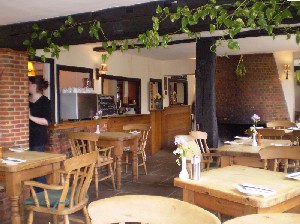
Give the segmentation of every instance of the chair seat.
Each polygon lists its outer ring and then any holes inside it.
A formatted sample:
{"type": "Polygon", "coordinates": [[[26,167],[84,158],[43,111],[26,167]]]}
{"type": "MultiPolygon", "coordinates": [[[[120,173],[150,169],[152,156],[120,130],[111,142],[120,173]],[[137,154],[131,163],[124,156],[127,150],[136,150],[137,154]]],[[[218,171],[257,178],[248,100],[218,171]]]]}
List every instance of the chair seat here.
{"type": "Polygon", "coordinates": [[[107,157],[99,157],[97,161],[99,162],[97,163],[111,162],[113,161],[113,159],[111,156],[108,161],[107,157]]]}

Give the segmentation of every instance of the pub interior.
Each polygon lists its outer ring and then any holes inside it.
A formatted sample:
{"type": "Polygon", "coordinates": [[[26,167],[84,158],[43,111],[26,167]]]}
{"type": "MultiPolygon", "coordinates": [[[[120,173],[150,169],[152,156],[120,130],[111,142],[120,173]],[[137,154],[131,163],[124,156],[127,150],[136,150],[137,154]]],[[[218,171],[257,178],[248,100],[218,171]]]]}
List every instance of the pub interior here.
{"type": "MultiPolygon", "coordinates": [[[[18,3],[0,3],[0,19],[0,157],[0,223],[126,223],[205,223],[209,224],[300,223],[300,68],[299,19],[297,15],[300,5],[279,0],[275,2],[284,4],[275,10],[284,11],[287,6],[293,9],[283,23],[293,27],[291,37],[279,29],[274,29],[275,38],[258,28],[249,31],[246,24],[234,38],[240,49],[229,49],[230,37],[223,38],[222,28],[212,30],[211,26],[217,17],[194,24],[193,29],[201,35],[200,39],[189,38],[179,23],[161,21],[160,36],[180,29],[180,33],[172,33],[172,40],[167,48],[163,47],[163,37],[159,40],[160,46],[147,49],[147,43],[136,42],[134,47],[117,45],[105,61],[108,50],[104,45],[116,40],[136,40],[139,34],[151,29],[155,19],[151,18],[158,12],[158,4],[161,8],[168,7],[175,16],[175,9],[187,7],[200,10],[210,4],[226,6],[214,1],[148,1],[144,0],[126,1],[77,1],[73,3],[55,0],[42,6],[33,1],[27,3],[17,0],[18,3]],[[40,77],[49,82],[49,87],[42,92],[50,101],[51,119],[47,126],[47,141],[44,151],[40,152],[29,148],[29,117],[30,113],[28,93],[29,77],[40,77]],[[42,32],[50,32],[62,26],[68,27],[68,23],[77,28],[55,36],[58,46],[69,45],[68,49],[62,47],[57,58],[45,45],[42,32]],[[100,20],[101,24],[98,40],[88,33],[90,27],[70,22],[69,15],[81,22],[100,20]],[[34,57],[30,59],[30,50],[22,43],[31,36],[32,32],[40,34],[40,41],[33,43],[34,57]],[[46,175],[47,183],[37,182],[35,178],[46,175]],[[36,8],[35,12],[25,13],[30,6],[36,8]],[[70,11],[55,6],[63,3],[70,11]],[[48,11],[46,7],[52,7],[54,12],[48,11]]],[[[275,1],[266,1],[262,8],[275,1]]],[[[233,8],[238,11],[233,4],[239,1],[230,1],[233,8]]]]}

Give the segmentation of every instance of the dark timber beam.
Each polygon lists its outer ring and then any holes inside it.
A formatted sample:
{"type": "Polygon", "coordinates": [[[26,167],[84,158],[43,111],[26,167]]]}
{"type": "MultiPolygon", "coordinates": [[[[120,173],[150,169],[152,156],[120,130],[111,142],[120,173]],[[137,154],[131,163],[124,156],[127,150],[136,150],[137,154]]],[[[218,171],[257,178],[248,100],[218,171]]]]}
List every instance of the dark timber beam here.
{"type": "Polygon", "coordinates": [[[197,41],[196,46],[196,104],[195,108],[196,116],[196,126],[197,130],[204,131],[208,133],[208,143],[209,147],[218,147],[218,129],[216,113],[215,81],[216,59],[216,54],[210,50],[210,46],[215,43],[215,39],[211,38],[202,38],[197,41]]]}
{"type": "MultiPolygon", "coordinates": [[[[92,12],[73,15],[74,21],[82,22],[96,19],[100,21],[103,27],[105,33],[109,40],[119,40],[136,38],[141,33],[152,28],[152,18],[158,5],[169,7],[171,11],[175,11],[177,6],[182,6],[186,5],[192,8],[198,7],[207,3],[209,0],[177,0],[177,2],[170,0],[166,0],[164,1],[158,1],[124,7],[112,8],[99,11],[92,12]]],[[[59,28],[65,21],[66,17],[59,17],[40,21],[0,26],[0,48],[9,48],[17,50],[24,50],[23,41],[29,37],[32,32],[32,25],[36,23],[41,27],[43,27],[48,30],[53,30],[59,28]]],[[[57,44],[61,44],[74,45],[87,43],[100,42],[106,40],[101,36],[99,41],[90,37],[87,31],[80,35],[78,34],[76,29],[64,32],[62,37],[57,39],[57,44]]],[[[173,23],[166,19],[160,26],[160,33],[161,35],[175,32],[181,28],[180,22],[173,23]]],[[[209,30],[210,20],[200,22],[198,25],[191,27],[193,31],[199,32],[209,30]]],[[[300,23],[300,17],[296,15],[297,12],[291,12],[295,15],[293,20],[286,20],[285,23],[295,24],[296,23],[300,23]]],[[[224,3],[233,4],[236,0],[219,0],[218,3],[224,3]]],[[[38,48],[43,48],[43,43],[38,43],[33,47],[38,48]]],[[[85,29],[89,29],[86,26],[85,29]]]]}

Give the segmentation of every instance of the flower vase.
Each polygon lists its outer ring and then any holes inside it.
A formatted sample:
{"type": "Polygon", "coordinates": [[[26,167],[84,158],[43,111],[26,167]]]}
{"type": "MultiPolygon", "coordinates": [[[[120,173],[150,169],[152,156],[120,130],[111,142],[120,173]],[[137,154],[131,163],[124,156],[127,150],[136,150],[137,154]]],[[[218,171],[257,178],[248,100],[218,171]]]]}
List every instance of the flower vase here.
{"type": "Polygon", "coordinates": [[[252,146],[257,146],[256,135],[256,133],[253,133],[252,136],[252,146]]]}
{"type": "Polygon", "coordinates": [[[186,165],[186,157],[183,157],[181,158],[182,162],[182,169],[179,175],[180,178],[186,180],[190,179],[189,178],[189,176],[186,165]]]}
{"type": "Polygon", "coordinates": [[[95,126],[97,127],[96,132],[95,133],[99,134],[100,132],[100,125],[95,126]]]}

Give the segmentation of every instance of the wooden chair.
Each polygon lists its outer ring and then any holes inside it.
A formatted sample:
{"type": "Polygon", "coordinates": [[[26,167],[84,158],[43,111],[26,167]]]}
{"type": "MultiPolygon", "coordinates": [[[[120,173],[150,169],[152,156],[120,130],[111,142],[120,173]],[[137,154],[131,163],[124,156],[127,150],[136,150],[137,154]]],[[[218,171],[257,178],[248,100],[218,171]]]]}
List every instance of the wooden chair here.
{"type": "Polygon", "coordinates": [[[292,133],[291,138],[292,139],[290,139],[293,144],[296,145],[300,145],[300,130],[294,130],[292,133]]]}
{"type": "MultiPolygon", "coordinates": [[[[44,213],[53,215],[54,224],[57,224],[60,216],[64,216],[64,223],[69,224],[69,219],[68,215],[76,212],[82,209],[85,217],[85,223],[89,224],[90,220],[87,211],[88,196],[87,193],[92,179],[94,167],[98,157],[98,153],[96,152],[89,153],[68,159],[64,163],[64,170],[60,172],[66,174],[64,184],[60,185],[52,185],[44,184],[33,181],[25,181],[23,185],[29,186],[31,191],[32,196],[23,202],[26,208],[29,212],[27,223],[29,224],[33,223],[33,218],[34,212],[44,213]],[[43,188],[43,192],[36,193],[35,187],[43,188]]],[[[73,221],[79,221],[78,219],[73,221]]]]}
{"type": "Polygon", "coordinates": [[[300,214],[286,213],[271,213],[269,214],[255,214],[238,217],[225,222],[222,224],[293,224],[300,223],[300,214]]]}
{"type": "Polygon", "coordinates": [[[211,165],[214,161],[213,158],[216,158],[216,167],[220,167],[220,162],[221,154],[215,152],[211,152],[207,144],[207,136],[208,136],[206,132],[196,131],[191,131],[189,134],[193,137],[194,137],[197,144],[199,145],[203,159],[203,163],[204,162],[206,166],[205,169],[208,170],[210,169],[211,165]]]}
{"type": "Polygon", "coordinates": [[[98,182],[101,181],[111,178],[112,184],[114,190],[116,189],[115,185],[113,168],[112,168],[114,161],[111,152],[114,146],[102,148],[99,145],[98,141],[99,135],[95,133],[83,132],[71,132],[66,134],[69,140],[69,142],[71,146],[72,156],[76,156],[84,154],[90,152],[94,151],[98,151],[99,152],[99,156],[94,170],[94,175],[96,192],[96,196],[98,199],[98,182]],[[99,168],[103,168],[106,167],[108,172],[107,176],[102,177],[101,178],[98,172],[99,168]]]}
{"type": "Polygon", "coordinates": [[[285,131],[284,130],[280,130],[268,128],[264,128],[262,129],[257,129],[257,132],[261,134],[263,139],[282,139],[285,134],[285,131]]]}
{"type": "Polygon", "coordinates": [[[260,157],[260,158],[264,160],[264,168],[266,169],[270,168],[268,165],[269,160],[270,162],[271,160],[273,164],[273,168],[270,170],[276,171],[278,170],[279,162],[283,163],[284,172],[287,173],[288,168],[292,167],[296,172],[298,168],[299,169],[300,151],[300,146],[270,146],[265,148],[264,148],[259,151],[260,157]],[[289,160],[294,161],[292,165],[290,163],[289,165],[289,160]]]}
{"type": "Polygon", "coordinates": [[[290,121],[284,120],[282,121],[277,121],[267,122],[266,125],[267,128],[280,129],[286,129],[290,127],[295,127],[296,125],[295,123],[290,121]]]}
{"type": "Polygon", "coordinates": [[[92,202],[89,206],[88,209],[92,224],[121,223],[129,222],[132,223],[147,223],[152,224],[165,223],[180,224],[184,223],[193,224],[205,223],[210,224],[220,224],[220,220],[216,216],[205,210],[195,205],[175,199],[157,196],[137,195],[127,195],[125,196],[117,196],[92,202]]]}
{"type": "MultiPolygon", "coordinates": [[[[132,132],[137,131],[141,133],[141,137],[139,138],[139,142],[137,154],[137,158],[138,160],[136,170],[137,168],[137,176],[138,174],[138,167],[143,166],[144,168],[145,175],[147,175],[146,158],[146,154],[145,150],[149,133],[151,129],[151,126],[148,124],[128,124],[123,126],[123,130],[127,132],[132,132]],[[139,162],[139,158],[141,158],[141,162],[139,162]]],[[[131,148],[129,147],[127,147],[123,149],[123,153],[125,154],[125,162],[122,164],[125,164],[125,170],[127,174],[128,168],[129,162],[129,157],[132,152],[131,148]]]]}

